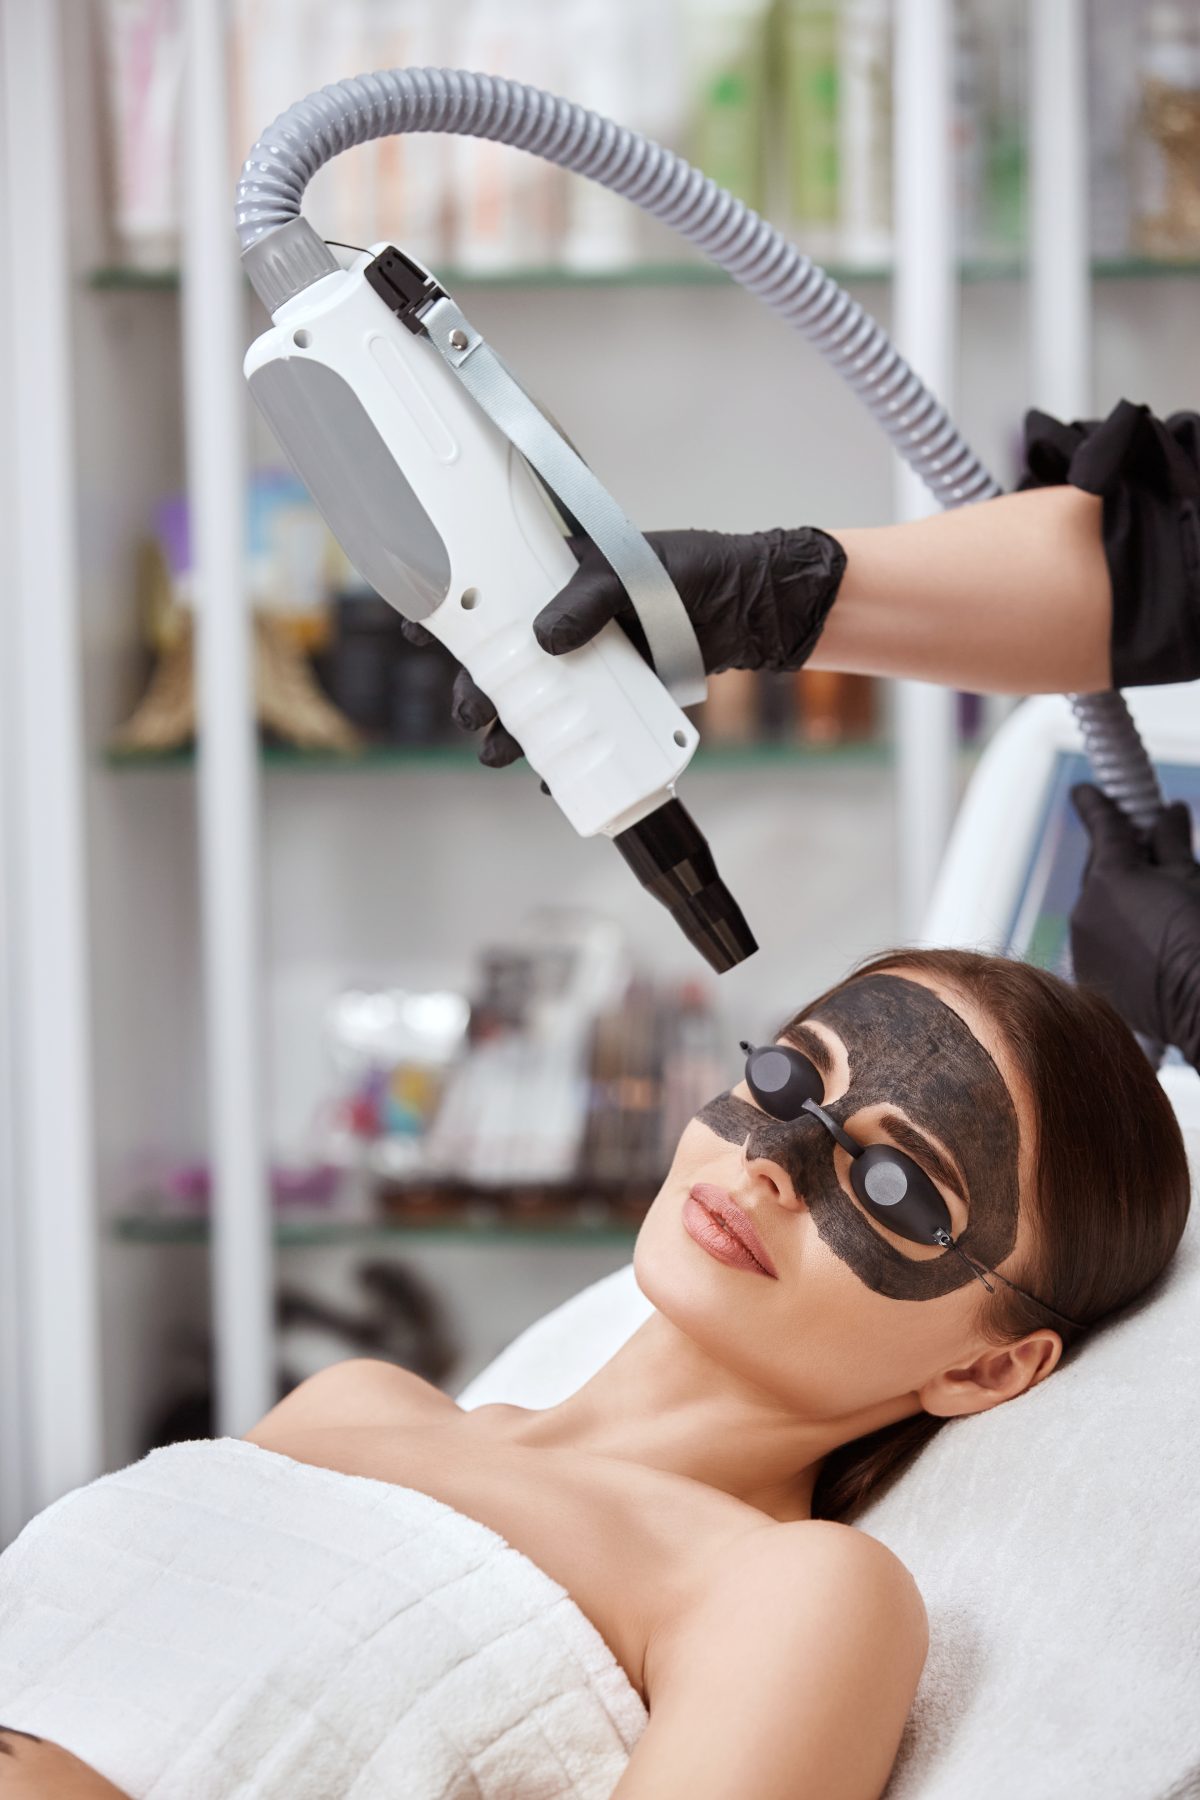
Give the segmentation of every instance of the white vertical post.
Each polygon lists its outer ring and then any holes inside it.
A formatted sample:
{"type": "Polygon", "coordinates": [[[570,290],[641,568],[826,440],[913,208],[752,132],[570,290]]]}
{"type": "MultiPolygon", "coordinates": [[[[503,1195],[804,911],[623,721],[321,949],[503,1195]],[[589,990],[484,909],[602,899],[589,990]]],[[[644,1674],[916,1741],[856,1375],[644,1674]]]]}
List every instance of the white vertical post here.
{"type": "Polygon", "coordinates": [[[273,1403],[273,1281],[270,1208],[264,1155],[258,842],[258,769],[252,678],[252,646],[244,560],[245,452],[241,317],[242,295],[228,163],[227,24],[225,0],[186,0],[183,190],[184,237],[183,308],[185,398],[193,569],[197,596],[198,776],[210,1158],[213,1172],[212,1261],[217,1428],[224,1435],[242,1435],[273,1403]]]}
{"type": "Polygon", "coordinates": [[[1036,407],[1068,420],[1088,415],[1092,386],[1085,14],[1083,0],[1028,0],[1030,122],[1030,297],[1031,401],[1036,407]]]}
{"type": "Polygon", "coordinates": [[[5,574],[0,593],[5,651],[0,667],[3,887],[4,965],[0,986],[6,1004],[6,1103],[0,1111],[8,1142],[0,1147],[0,1254],[6,1263],[0,1297],[5,1313],[5,1362],[5,1435],[0,1457],[16,1459],[0,1491],[5,1531],[102,1470],[97,1248],[85,887],[85,816],[77,546],[60,10],[58,0],[0,0],[3,93],[0,114],[0,209],[6,234],[3,314],[4,400],[5,574]]]}
{"type": "MultiPolygon", "coordinates": [[[[956,292],[953,170],[951,160],[951,9],[948,0],[897,0],[895,14],[894,86],[894,228],[893,336],[903,355],[948,409],[953,409],[952,382],[956,344],[956,292]]],[[[956,698],[953,692],[920,683],[901,680],[895,687],[896,706],[899,910],[902,935],[912,939],[918,934],[949,832],[955,802],[956,698]]],[[[895,489],[897,518],[914,519],[936,510],[937,504],[921,480],[898,460],[895,489]]]]}
{"type": "MultiPolygon", "coordinates": [[[[21,1328],[21,1243],[17,1213],[19,1182],[16,1140],[18,1110],[16,1089],[17,1057],[15,995],[17,963],[15,937],[16,830],[14,809],[16,765],[11,693],[0,664],[0,1549],[13,1539],[29,1516],[23,1332],[21,1328]]],[[[15,370],[11,347],[14,341],[10,299],[14,274],[11,209],[7,183],[0,178],[0,543],[16,545],[15,370]]],[[[0,172],[12,166],[8,121],[6,39],[8,3],[0,11],[0,172]]]]}

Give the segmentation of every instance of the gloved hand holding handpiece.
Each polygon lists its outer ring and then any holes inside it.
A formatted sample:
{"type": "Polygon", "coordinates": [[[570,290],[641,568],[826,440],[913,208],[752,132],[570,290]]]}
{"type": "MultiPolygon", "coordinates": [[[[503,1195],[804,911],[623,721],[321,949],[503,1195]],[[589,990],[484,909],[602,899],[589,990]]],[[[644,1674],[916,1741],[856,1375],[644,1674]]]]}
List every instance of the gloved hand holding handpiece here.
{"type": "MultiPolygon", "coordinates": [[[[846,552],[834,538],[816,527],[734,534],[703,530],[681,530],[644,534],[678,590],[697,635],[707,675],[731,668],[781,671],[799,669],[810,655],[835,600],[846,565],[846,552]]],[[[650,654],[633,606],[604,556],[587,538],[571,539],[580,567],[564,588],[534,617],[533,631],[542,649],[557,655],[579,648],[615,617],[648,661],[650,654]]],[[[464,730],[492,726],[480,745],[479,758],[490,767],[505,766],[522,756],[521,746],[496,718],[496,706],[461,667],[454,686],[452,714],[464,730]]],[[[431,641],[421,626],[405,620],[403,630],[415,644],[431,641]]]]}
{"type": "Polygon", "coordinates": [[[1200,865],[1193,856],[1191,815],[1188,806],[1180,800],[1165,808],[1146,835],[1097,787],[1083,783],[1072,789],[1072,800],[1090,838],[1090,855],[1071,921],[1071,947],[1076,978],[1102,991],[1135,1030],[1157,1043],[1176,1045],[1193,1066],[1200,1065],[1200,865]]]}

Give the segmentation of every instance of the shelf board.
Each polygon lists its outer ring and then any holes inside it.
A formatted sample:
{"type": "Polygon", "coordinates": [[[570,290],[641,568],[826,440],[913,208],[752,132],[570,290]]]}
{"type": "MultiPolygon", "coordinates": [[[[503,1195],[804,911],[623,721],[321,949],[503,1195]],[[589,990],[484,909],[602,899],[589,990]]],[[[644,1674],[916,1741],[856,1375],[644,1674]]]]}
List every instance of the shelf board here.
{"type": "MultiPolygon", "coordinates": [[[[270,746],[260,749],[260,763],[267,770],[353,774],[392,769],[435,771],[472,770],[481,768],[474,748],[450,744],[426,746],[373,745],[360,752],[349,753],[270,746]]],[[[889,741],[873,739],[823,747],[783,742],[718,745],[698,750],[688,770],[713,770],[783,766],[827,767],[848,764],[888,764],[892,758],[892,747],[889,741]]],[[[109,749],[102,753],[103,764],[116,771],[185,768],[195,765],[195,749],[189,748],[145,752],[109,749]]],[[[502,771],[488,770],[491,776],[515,771],[529,775],[528,765],[519,762],[502,771]]]]}
{"type": "MultiPolygon", "coordinates": [[[[275,1217],[273,1224],[274,1243],[280,1247],[364,1246],[373,1242],[462,1243],[500,1245],[632,1245],[642,1221],[607,1218],[593,1224],[586,1217],[555,1219],[482,1219],[466,1216],[413,1222],[401,1216],[359,1220],[324,1217],[275,1217]]],[[[200,1217],[130,1213],[116,1216],[110,1224],[111,1237],[118,1243],[150,1245],[208,1244],[210,1234],[209,1219],[200,1217]]]]}
{"type": "MultiPolygon", "coordinates": [[[[733,278],[707,261],[690,261],[648,262],[604,270],[575,270],[559,266],[516,268],[485,273],[448,264],[439,267],[438,277],[450,289],[491,288],[548,289],[672,286],[729,286],[733,278]]],[[[181,282],[178,268],[146,269],[112,263],[93,269],[85,277],[87,285],[95,291],[176,292],[181,282]]],[[[1200,258],[1169,260],[1137,256],[1093,258],[1090,271],[1097,280],[1200,276],[1200,258]]],[[[1021,279],[1029,270],[1022,258],[968,260],[959,266],[960,279],[969,283],[1021,279]]],[[[844,285],[883,283],[891,280],[891,267],[877,264],[847,264],[835,262],[820,264],[836,280],[844,285]]]]}

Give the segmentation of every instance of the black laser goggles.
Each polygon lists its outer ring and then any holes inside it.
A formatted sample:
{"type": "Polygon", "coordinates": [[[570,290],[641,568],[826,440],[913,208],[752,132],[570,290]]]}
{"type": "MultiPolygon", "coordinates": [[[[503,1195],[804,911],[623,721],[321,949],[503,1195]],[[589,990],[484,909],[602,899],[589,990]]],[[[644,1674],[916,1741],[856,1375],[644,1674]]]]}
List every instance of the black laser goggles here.
{"type": "Polygon", "coordinates": [[[1020,1287],[994,1269],[987,1270],[960,1248],[951,1235],[952,1220],[945,1200],[925,1171],[909,1156],[889,1144],[861,1145],[823,1109],[824,1080],[813,1062],[798,1049],[775,1044],[757,1047],[743,1041],[739,1046],[746,1055],[745,1081],[758,1106],[773,1118],[792,1123],[807,1112],[827,1130],[850,1157],[850,1179],[853,1190],[870,1216],[898,1235],[917,1243],[937,1244],[955,1252],[989,1291],[994,1291],[989,1274],[1078,1331],[1085,1328],[1020,1287]]]}

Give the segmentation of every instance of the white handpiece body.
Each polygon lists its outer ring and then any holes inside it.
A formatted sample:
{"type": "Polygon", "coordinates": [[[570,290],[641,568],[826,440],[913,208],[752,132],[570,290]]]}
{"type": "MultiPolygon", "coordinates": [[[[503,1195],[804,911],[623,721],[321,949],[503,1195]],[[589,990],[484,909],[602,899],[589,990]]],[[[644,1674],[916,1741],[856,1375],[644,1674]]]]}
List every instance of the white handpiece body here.
{"type": "Polygon", "coordinates": [[[244,366],[254,397],[354,566],[386,600],[440,639],[484,690],[577,833],[617,835],[669,800],[698,743],[697,730],[619,626],[611,623],[580,649],[555,657],[542,650],[531,629],[534,615],[568,581],[577,563],[524,458],[458,381],[428,338],[408,330],[366,280],[361,265],[324,276],[278,309],[273,326],[250,346],[244,366]]]}

